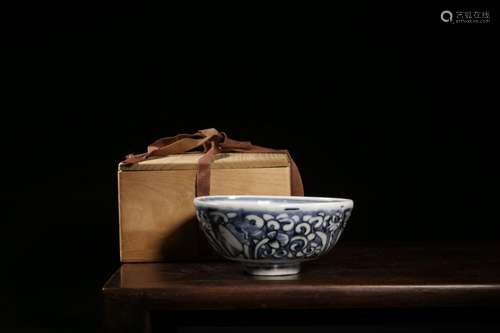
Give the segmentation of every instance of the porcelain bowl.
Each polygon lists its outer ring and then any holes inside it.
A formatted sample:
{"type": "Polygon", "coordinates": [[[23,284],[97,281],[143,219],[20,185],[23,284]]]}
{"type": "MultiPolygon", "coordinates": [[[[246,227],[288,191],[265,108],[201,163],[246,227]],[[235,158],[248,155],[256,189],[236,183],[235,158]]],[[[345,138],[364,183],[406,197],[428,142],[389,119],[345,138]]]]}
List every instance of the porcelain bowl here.
{"type": "Polygon", "coordinates": [[[287,275],[300,273],[300,262],[315,259],[326,253],[334,247],[344,229],[353,208],[353,201],[348,199],[311,197],[273,196],[206,196],[195,198],[194,203],[198,220],[203,231],[212,247],[225,258],[243,263],[245,271],[254,275],[287,275]]]}

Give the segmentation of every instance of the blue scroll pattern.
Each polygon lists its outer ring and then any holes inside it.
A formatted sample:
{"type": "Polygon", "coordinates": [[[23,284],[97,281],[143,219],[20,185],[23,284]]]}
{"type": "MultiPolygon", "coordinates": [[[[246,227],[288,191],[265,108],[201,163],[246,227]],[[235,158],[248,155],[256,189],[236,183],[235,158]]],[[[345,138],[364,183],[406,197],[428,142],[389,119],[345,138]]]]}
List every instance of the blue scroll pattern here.
{"type": "Polygon", "coordinates": [[[213,247],[222,255],[228,258],[254,260],[311,259],[331,249],[335,244],[343,231],[351,213],[351,209],[342,208],[337,210],[316,212],[310,212],[299,210],[291,212],[281,212],[276,214],[265,212],[228,211],[209,209],[197,209],[197,215],[202,229],[213,247]]]}

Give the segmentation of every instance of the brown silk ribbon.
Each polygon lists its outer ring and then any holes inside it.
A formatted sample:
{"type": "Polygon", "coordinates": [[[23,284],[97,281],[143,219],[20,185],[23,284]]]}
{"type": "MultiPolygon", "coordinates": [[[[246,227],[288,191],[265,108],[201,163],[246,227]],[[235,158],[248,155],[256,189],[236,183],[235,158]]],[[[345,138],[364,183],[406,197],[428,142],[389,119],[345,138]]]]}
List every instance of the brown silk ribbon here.
{"type": "Polygon", "coordinates": [[[128,165],[143,161],[151,157],[161,157],[176,154],[180,154],[188,152],[198,148],[202,148],[203,154],[198,161],[198,171],[196,181],[196,196],[203,196],[209,195],[210,191],[210,166],[218,153],[229,153],[233,152],[242,153],[286,153],[290,160],[291,166],[290,170],[291,186],[291,194],[294,196],[303,196],[304,192],[302,180],[297,166],[289,154],[287,150],[278,150],[254,145],[247,141],[239,141],[228,138],[226,134],[213,128],[197,131],[199,132],[192,134],[182,134],[172,137],[168,137],[157,140],[148,146],[146,153],[134,155],[130,153],[121,164],[128,165]]]}

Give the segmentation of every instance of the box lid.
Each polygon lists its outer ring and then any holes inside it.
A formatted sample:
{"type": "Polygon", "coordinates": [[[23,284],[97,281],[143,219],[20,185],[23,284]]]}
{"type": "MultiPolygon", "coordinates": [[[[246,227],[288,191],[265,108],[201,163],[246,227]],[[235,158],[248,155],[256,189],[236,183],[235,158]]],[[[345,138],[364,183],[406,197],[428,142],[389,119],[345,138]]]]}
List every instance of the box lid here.
{"type": "MultiPolygon", "coordinates": [[[[223,153],[216,155],[216,160],[212,163],[211,168],[215,169],[264,168],[283,167],[289,166],[290,162],[287,153],[223,153]]],[[[174,170],[192,170],[198,168],[198,161],[202,154],[200,153],[188,153],[186,154],[171,155],[164,157],[151,159],[127,166],[119,163],[119,170],[124,171],[151,171],[174,170]]]]}

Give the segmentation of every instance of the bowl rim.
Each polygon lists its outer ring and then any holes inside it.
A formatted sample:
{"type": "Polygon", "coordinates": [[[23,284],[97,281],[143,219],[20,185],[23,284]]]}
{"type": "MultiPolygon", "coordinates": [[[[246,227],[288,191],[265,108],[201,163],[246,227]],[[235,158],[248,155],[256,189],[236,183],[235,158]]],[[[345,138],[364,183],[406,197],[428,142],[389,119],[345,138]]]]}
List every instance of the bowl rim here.
{"type": "Polygon", "coordinates": [[[353,209],[353,200],[344,198],[305,196],[284,196],[262,195],[210,195],[206,196],[196,197],[193,202],[197,208],[223,208],[242,209],[261,210],[272,209],[299,210],[303,209],[346,208],[353,209]],[[239,199],[256,199],[254,200],[237,200],[239,199]]]}

